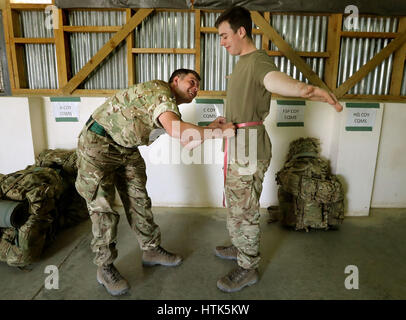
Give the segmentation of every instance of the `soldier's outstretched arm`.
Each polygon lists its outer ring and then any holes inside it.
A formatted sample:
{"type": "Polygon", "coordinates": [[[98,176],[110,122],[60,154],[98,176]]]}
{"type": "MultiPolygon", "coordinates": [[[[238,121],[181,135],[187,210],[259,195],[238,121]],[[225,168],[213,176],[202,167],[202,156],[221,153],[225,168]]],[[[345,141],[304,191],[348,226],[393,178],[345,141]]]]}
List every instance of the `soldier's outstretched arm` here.
{"type": "Polygon", "coordinates": [[[278,71],[271,71],[265,75],[263,82],[266,89],[271,92],[287,97],[299,97],[310,100],[315,101],[327,102],[334,107],[337,112],[342,112],[343,107],[338,101],[334,94],[327,91],[316,86],[310,85],[307,84],[294,79],[282,72],[278,71]]]}
{"type": "Polygon", "coordinates": [[[201,144],[204,140],[227,137],[231,137],[235,135],[235,126],[231,123],[226,123],[222,120],[215,121],[210,125],[206,127],[197,126],[191,123],[182,121],[175,113],[169,111],[161,114],[158,119],[163,127],[170,136],[179,139],[182,145],[191,149],[201,144]]]}

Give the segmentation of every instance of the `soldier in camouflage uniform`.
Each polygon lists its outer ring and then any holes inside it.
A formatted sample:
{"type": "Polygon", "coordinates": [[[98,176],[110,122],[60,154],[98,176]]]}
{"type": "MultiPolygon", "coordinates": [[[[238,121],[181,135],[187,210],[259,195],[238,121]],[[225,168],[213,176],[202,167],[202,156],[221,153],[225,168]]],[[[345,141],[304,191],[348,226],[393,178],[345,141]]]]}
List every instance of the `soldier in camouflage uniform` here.
{"type": "MultiPolygon", "coordinates": [[[[227,10],[220,15],[215,23],[220,37],[220,45],[225,47],[230,54],[239,56],[239,59],[228,82],[225,113],[226,119],[233,122],[238,127],[248,127],[237,130],[236,140],[243,134],[247,137],[249,130],[256,130],[257,156],[257,165],[247,175],[247,165],[237,157],[231,162],[226,171],[225,188],[226,203],[229,209],[227,221],[227,226],[232,244],[231,246],[217,246],[214,253],[220,258],[237,260],[239,266],[217,281],[217,285],[220,290],[227,292],[237,291],[258,281],[258,267],[260,259],[259,248],[260,237],[259,218],[259,203],[264,175],[270,163],[271,155],[271,143],[262,122],[269,113],[271,92],[284,96],[292,96],[327,102],[335,107],[336,111],[341,111],[342,107],[333,95],[322,89],[295,80],[278,70],[272,60],[264,50],[257,50],[252,39],[252,21],[249,11],[241,7],[236,6],[227,10]]],[[[249,142],[245,144],[245,155],[250,152],[249,142]]]]}
{"type": "Polygon", "coordinates": [[[178,106],[182,103],[190,103],[197,94],[200,78],[195,71],[180,68],[172,74],[168,83],[158,80],[141,83],[120,91],[110,98],[95,111],[80,134],[78,146],[78,173],[76,183],[76,188],[80,195],[86,200],[92,224],[93,239],[91,243],[92,250],[96,253],[94,263],[98,266],[97,279],[112,295],[124,294],[130,287],[127,281],[122,277],[113,264],[117,256],[116,242],[119,217],[113,208],[116,187],[121,198],[128,221],[136,236],[143,253],[142,258],[143,265],[155,265],[176,266],[182,262],[181,255],[170,253],[160,246],[161,240],[160,229],[154,221],[151,209],[151,202],[146,189],[146,172],[145,163],[137,147],[151,144],[150,135],[154,129],[162,128],[171,136],[179,139],[184,146],[191,142],[181,134],[188,129],[196,130],[201,138],[198,143],[207,138],[222,138],[224,134],[230,136],[234,135],[233,124],[225,122],[225,118],[219,117],[207,127],[200,127],[182,121],[178,106]],[[212,136],[206,135],[204,129],[215,129],[212,136]]]}

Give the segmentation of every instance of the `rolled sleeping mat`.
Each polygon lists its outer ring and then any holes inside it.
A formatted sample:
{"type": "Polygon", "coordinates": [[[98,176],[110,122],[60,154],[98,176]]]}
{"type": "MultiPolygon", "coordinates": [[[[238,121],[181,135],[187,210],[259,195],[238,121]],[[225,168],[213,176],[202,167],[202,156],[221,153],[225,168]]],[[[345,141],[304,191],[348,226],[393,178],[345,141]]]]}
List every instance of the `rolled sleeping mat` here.
{"type": "Polygon", "coordinates": [[[27,201],[0,200],[0,228],[8,228],[12,227],[17,228],[21,227],[27,220],[29,215],[28,210],[28,205],[27,201]]]}

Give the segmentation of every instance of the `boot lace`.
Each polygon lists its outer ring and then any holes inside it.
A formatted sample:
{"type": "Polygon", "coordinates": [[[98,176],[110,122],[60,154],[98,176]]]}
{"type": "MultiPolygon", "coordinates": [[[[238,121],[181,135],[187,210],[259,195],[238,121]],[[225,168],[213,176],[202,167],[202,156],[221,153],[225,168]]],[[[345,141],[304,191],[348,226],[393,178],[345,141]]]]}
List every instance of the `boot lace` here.
{"type": "Polygon", "coordinates": [[[236,282],[240,281],[250,270],[239,267],[230,272],[228,276],[231,281],[236,282]]]}
{"type": "Polygon", "coordinates": [[[121,274],[118,271],[114,266],[108,266],[104,268],[105,273],[110,280],[115,283],[121,280],[122,278],[121,274]]]}

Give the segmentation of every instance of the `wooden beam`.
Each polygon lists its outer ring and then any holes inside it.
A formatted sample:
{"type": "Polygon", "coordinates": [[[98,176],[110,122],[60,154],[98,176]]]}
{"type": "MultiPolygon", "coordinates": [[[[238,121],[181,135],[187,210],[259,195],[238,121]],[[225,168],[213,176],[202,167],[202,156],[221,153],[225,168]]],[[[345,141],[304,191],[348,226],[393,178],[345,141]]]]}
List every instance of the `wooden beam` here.
{"type": "Polygon", "coordinates": [[[20,44],[51,44],[55,43],[55,39],[53,38],[28,38],[18,37],[11,40],[15,43],[20,44]]]}
{"type": "Polygon", "coordinates": [[[64,87],[67,83],[69,79],[70,75],[70,55],[69,40],[67,36],[64,32],[63,27],[65,20],[65,15],[62,9],[58,9],[58,28],[54,29],[55,43],[56,54],[58,75],[58,82],[59,88],[64,87]]]}
{"type": "MultiPolygon", "coordinates": [[[[305,57],[322,58],[326,58],[330,57],[330,53],[326,52],[309,52],[295,51],[298,56],[305,57]]],[[[271,56],[284,56],[283,52],[277,51],[266,50],[267,54],[271,56]]]]}
{"type": "Polygon", "coordinates": [[[279,49],[303,74],[311,83],[324,89],[330,92],[330,90],[327,86],[310,67],[294,50],[270,25],[258,12],[252,10],[251,15],[252,19],[254,22],[263,32],[279,49]]]}
{"type": "MultiPolygon", "coordinates": [[[[201,27],[200,29],[202,33],[218,33],[218,29],[214,27],[201,27]]],[[[264,33],[259,29],[252,29],[252,34],[256,34],[261,35],[264,33]]]]}
{"type": "Polygon", "coordinates": [[[141,53],[146,53],[159,54],[157,53],[164,54],[194,54],[196,53],[196,49],[176,48],[133,48],[132,51],[133,53],[137,53],[137,54],[141,53]]]}
{"type": "Polygon", "coordinates": [[[398,37],[393,40],[384,48],[369,61],[364,65],[354,74],[348,79],[336,90],[336,94],[337,98],[341,97],[349,91],[352,87],[366,76],[370,72],[375,68],[384,60],[400,47],[401,47],[406,40],[406,31],[403,31],[398,37]]]}
{"type": "Polygon", "coordinates": [[[345,31],[341,31],[341,35],[342,37],[361,38],[376,38],[391,39],[395,38],[399,35],[398,33],[390,32],[357,32],[345,31]]]}
{"type": "MultiPolygon", "coordinates": [[[[392,68],[391,82],[390,89],[390,94],[395,96],[400,95],[404,69],[405,65],[406,49],[406,42],[402,47],[398,49],[394,56],[392,68]]],[[[402,32],[406,31],[406,17],[402,17],[399,21],[398,32],[402,32]]]]}
{"type": "Polygon", "coordinates": [[[201,11],[199,10],[195,10],[195,70],[200,76],[201,72],[201,57],[200,53],[201,49],[201,43],[200,45],[201,39],[201,11]]]}
{"type": "MultiPolygon", "coordinates": [[[[12,55],[10,35],[10,25],[8,19],[9,19],[8,12],[9,7],[8,9],[3,9],[3,15],[4,35],[6,48],[7,60],[9,72],[9,77],[11,90],[14,90],[16,87],[14,73],[13,65],[12,61],[13,61],[12,55]]],[[[6,6],[6,4],[3,5],[6,6]]]]}
{"type": "Polygon", "coordinates": [[[92,32],[105,33],[114,33],[120,31],[122,27],[120,26],[64,26],[62,31],[74,33],[75,32],[83,32],[88,33],[92,32]]]}
{"type": "MultiPolygon", "coordinates": [[[[268,37],[264,34],[262,37],[262,49],[268,51],[269,49],[269,41],[270,41],[268,37]]],[[[270,24],[270,12],[264,12],[264,17],[266,21],[270,24]]]]}
{"type": "MultiPolygon", "coordinates": [[[[134,64],[134,56],[132,52],[132,50],[134,46],[134,32],[130,32],[126,40],[127,52],[127,60],[128,80],[128,86],[131,86],[135,84],[135,74],[134,69],[135,71],[134,64]]],[[[132,9],[128,8],[127,10],[126,8],[126,22],[130,21],[130,20],[132,16],[132,9]]]]}
{"type": "Polygon", "coordinates": [[[86,64],[62,89],[63,93],[68,95],[72,93],[80,84],[119,44],[150,14],[154,9],[139,9],[135,15],[101,48],[86,64]]]}
{"type": "Polygon", "coordinates": [[[325,82],[332,92],[335,92],[337,85],[338,71],[340,51],[340,47],[342,24],[342,14],[332,14],[329,18],[328,26],[327,45],[327,51],[330,56],[326,61],[324,75],[325,82]]]}

